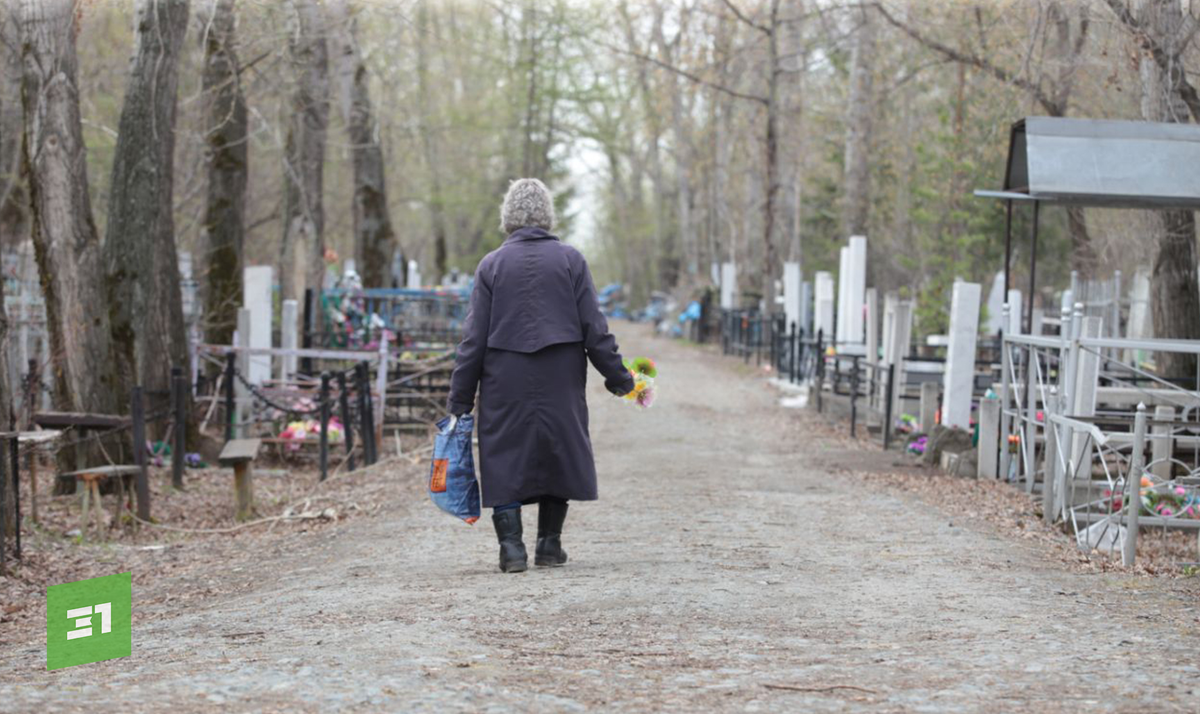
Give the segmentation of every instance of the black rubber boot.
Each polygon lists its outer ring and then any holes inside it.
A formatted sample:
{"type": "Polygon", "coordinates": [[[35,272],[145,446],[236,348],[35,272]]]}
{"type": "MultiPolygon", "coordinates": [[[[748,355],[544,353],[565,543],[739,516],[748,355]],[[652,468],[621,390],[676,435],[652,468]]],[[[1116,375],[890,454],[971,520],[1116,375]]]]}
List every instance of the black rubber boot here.
{"type": "Polygon", "coordinates": [[[500,547],[499,558],[499,566],[501,571],[514,573],[527,571],[527,554],[523,539],[523,533],[520,507],[496,512],[492,516],[500,547]]]}
{"type": "Polygon", "coordinates": [[[535,565],[540,566],[561,566],[567,562],[568,557],[561,545],[561,533],[569,505],[566,501],[550,500],[542,500],[539,505],[537,544],[535,554],[535,565]]]}

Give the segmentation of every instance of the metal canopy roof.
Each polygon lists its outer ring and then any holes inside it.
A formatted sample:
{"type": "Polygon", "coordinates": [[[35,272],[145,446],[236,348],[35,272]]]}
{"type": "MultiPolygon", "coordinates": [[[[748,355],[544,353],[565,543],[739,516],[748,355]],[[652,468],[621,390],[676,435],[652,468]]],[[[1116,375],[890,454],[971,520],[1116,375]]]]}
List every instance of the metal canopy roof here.
{"type": "Polygon", "coordinates": [[[1014,200],[1019,196],[1028,200],[1077,205],[1152,209],[1175,208],[1200,209],[1200,125],[1174,124],[1146,122],[1042,117],[1028,117],[1013,123],[1003,192],[979,191],[976,196],[1014,200]]]}

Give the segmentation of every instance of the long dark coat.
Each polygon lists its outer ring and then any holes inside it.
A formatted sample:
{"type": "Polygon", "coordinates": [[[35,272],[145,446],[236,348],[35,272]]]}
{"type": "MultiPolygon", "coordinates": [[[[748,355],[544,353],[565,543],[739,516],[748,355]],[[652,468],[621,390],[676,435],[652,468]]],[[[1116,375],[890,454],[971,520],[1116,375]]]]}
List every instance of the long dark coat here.
{"type": "Polygon", "coordinates": [[[600,309],[590,271],[582,254],[542,228],[522,228],[512,233],[498,249],[485,256],[478,266],[462,341],[458,346],[448,405],[451,413],[460,414],[473,409],[477,386],[479,391],[478,424],[482,502],[487,508],[549,496],[573,500],[596,500],[597,490],[585,392],[587,359],[601,373],[610,392],[623,395],[633,388],[633,378],[625,368],[615,340],[600,309]]]}

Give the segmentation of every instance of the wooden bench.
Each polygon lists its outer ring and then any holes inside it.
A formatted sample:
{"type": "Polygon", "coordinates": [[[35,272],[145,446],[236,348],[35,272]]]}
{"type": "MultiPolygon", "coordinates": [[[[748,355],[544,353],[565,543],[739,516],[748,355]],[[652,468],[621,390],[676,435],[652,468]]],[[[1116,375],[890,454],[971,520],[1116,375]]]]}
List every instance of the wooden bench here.
{"type": "Polygon", "coordinates": [[[262,443],[260,439],[233,439],[226,443],[217,460],[222,467],[233,467],[235,479],[236,520],[240,522],[250,520],[254,514],[253,482],[252,465],[258,454],[262,443]]]}
{"type": "Polygon", "coordinates": [[[85,539],[89,525],[90,501],[94,496],[97,522],[100,533],[104,533],[104,524],[101,519],[102,503],[100,483],[112,479],[117,502],[114,508],[114,523],[120,524],[123,509],[132,514],[132,510],[127,501],[127,493],[131,495],[134,491],[133,478],[141,471],[138,465],[107,465],[60,474],[61,478],[74,478],[76,482],[82,482],[83,486],[82,494],[81,539],[85,539]]]}

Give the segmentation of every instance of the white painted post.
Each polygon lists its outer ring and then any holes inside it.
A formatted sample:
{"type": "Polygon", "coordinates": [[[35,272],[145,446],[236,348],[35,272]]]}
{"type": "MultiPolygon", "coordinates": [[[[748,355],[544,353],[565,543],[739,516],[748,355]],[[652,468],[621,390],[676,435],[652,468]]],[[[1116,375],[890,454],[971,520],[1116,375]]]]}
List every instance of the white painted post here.
{"type": "Polygon", "coordinates": [[[839,269],[837,277],[837,298],[835,320],[835,333],[838,350],[841,351],[841,343],[847,342],[847,316],[849,287],[850,283],[849,276],[849,246],[843,246],[839,252],[839,269]]]}
{"type": "Polygon", "coordinates": [[[1057,386],[1051,386],[1050,391],[1049,402],[1046,406],[1046,439],[1044,447],[1042,497],[1043,521],[1048,524],[1053,523],[1055,515],[1054,505],[1057,480],[1059,456],[1059,447],[1061,427],[1050,420],[1050,414],[1059,413],[1060,406],[1057,386]]]}
{"type": "Polygon", "coordinates": [[[813,330],[814,338],[817,332],[823,331],[825,344],[829,344],[834,335],[834,281],[831,273],[824,271],[815,273],[815,308],[813,330]]]}
{"type": "Polygon", "coordinates": [[[721,264],[720,299],[720,308],[728,310],[737,308],[737,275],[735,262],[725,262],[721,264]]]}
{"type": "MultiPolygon", "coordinates": [[[[270,349],[272,345],[272,325],[273,303],[272,296],[273,268],[269,266],[247,266],[243,272],[243,306],[251,312],[248,333],[245,337],[248,346],[255,349],[270,349]]],[[[247,370],[244,374],[252,384],[261,385],[271,378],[271,355],[255,355],[250,357],[247,370]]]]}
{"type": "Polygon", "coordinates": [[[869,364],[879,364],[879,329],[880,325],[879,318],[877,289],[872,287],[866,290],[865,298],[866,336],[866,358],[869,364]]]}
{"type": "MultiPolygon", "coordinates": [[[[235,378],[235,400],[237,413],[235,431],[237,438],[245,438],[247,433],[244,425],[250,412],[251,401],[249,389],[240,381],[235,378]]],[[[234,338],[235,347],[248,348],[251,331],[252,311],[246,308],[240,308],[237,313],[237,331],[234,338]]],[[[251,358],[247,352],[243,351],[238,353],[235,362],[237,371],[244,376],[248,373],[251,358]]]]}
{"type": "Polygon", "coordinates": [[[376,385],[377,398],[374,404],[376,437],[375,442],[376,446],[383,444],[383,426],[388,383],[389,365],[389,357],[388,344],[381,334],[378,351],[376,385]]]}
{"type": "Polygon", "coordinates": [[[981,286],[975,283],[957,282],[953,286],[949,336],[942,405],[942,425],[966,430],[970,428],[971,401],[974,381],[974,368],[981,290],[981,286]]]}
{"type": "MultiPolygon", "coordinates": [[[[286,350],[296,350],[298,346],[299,314],[298,300],[289,299],[282,302],[281,313],[281,349],[286,350]]],[[[291,378],[297,372],[297,358],[295,354],[285,352],[279,362],[278,378],[281,383],[291,378]]]]}
{"type": "Polygon", "coordinates": [[[407,273],[406,287],[412,289],[418,289],[422,287],[421,280],[422,280],[419,265],[415,259],[408,262],[407,273]]]}
{"type": "MultiPolygon", "coordinates": [[[[1099,369],[1099,358],[1096,353],[1079,348],[1078,353],[1072,397],[1072,411],[1066,416],[1079,417],[1090,417],[1095,415],[1097,384],[1099,369]]],[[[1085,435],[1077,433],[1073,438],[1071,454],[1076,467],[1073,477],[1077,479],[1088,479],[1092,464],[1088,451],[1089,441],[1085,435]]],[[[1072,326],[1078,325],[1079,337],[1097,338],[1102,336],[1104,320],[1099,316],[1083,317],[1083,303],[1076,303],[1072,326]]]]}
{"type": "Polygon", "coordinates": [[[893,391],[893,414],[898,415],[902,413],[902,392],[907,380],[905,368],[905,363],[911,338],[914,305],[911,300],[898,300],[895,305],[893,325],[890,364],[895,366],[893,371],[896,387],[893,391]]]}
{"type": "Polygon", "coordinates": [[[1022,309],[1022,294],[1020,290],[1014,289],[1009,289],[1007,296],[1008,317],[1006,325],[1002,315],[1000,323],[1005,324],[1006,333],[1012,335],[1022,334],[1022,321],[1024,313],[1022,309]]]}
{"type": "Polygon", "coordinates": [[[979,436],[977,448],[977,477],[981,479],[996,479],[998,475],[998,463],[1000,435],[999,429],[1000,403],[999,398],[986,398],[980,401],[979,422],[979,436]]]}
{"type": "MultiPolygon", "coordinates": [[[[1170,479],[1172,470],[1172,464],[1170,460],[1173,454],[1173,440],[1170,426],[1165,424],[1153,426],[1153,440],[1151,446],[1151,461],[1155,462],[1151,468],[1152,473],[1163,479],[1170,479]]],[[[1154,419],[1159,422],[1170,422],[1174,421],[1175,410],[1173,406],[1160,405],[1155,408],[1154,419]]]]}
{"type": "Polygon", "coordinates": [[[783,287],[785,322],[785,331],[790,331],[792,323],[796,325],[798,330],[803,327],[801,315],[802,303],[802,291],[801,266],[799,262],[790,262],[784,262],[783,273],[783,287]]]}
{"type": "Polygon", "coordinates": [[[1144,403],[1140,403],[1137,408],[1134,425],[1133,448],[1127,479],[1124,505],[1126,512],[1126,531],[1122,557],[1123,565],[1130,568],[1135,564],[1141,502],[1140,486],[1144,465],[1144,452],[1146,433],[1146,407],[1144,403]]]}

